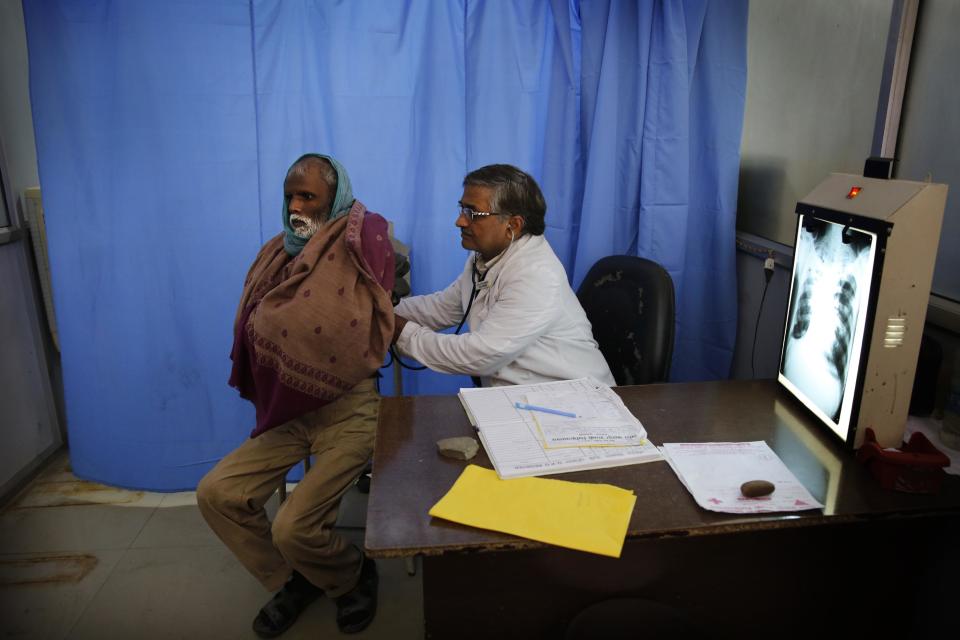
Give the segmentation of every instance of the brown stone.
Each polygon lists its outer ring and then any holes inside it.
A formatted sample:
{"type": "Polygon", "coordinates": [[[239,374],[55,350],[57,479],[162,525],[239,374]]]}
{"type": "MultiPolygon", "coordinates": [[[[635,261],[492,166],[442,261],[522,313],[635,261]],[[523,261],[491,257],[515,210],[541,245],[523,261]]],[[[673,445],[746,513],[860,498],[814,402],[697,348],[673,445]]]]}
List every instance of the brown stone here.
{"type": "Polygon", "coordinates": [[[762,480],[752,480],[742,484],[740,488],[742,495],[749,498],[754,498],[766,496],[771,494],[774,492],[775,488],[774,484],[768,481],[762,480]]]}
{"type": "Polygon", "coordinates": [[[476,440],[472,437],[465,436],[463,437],[454,437],[442,439],[437,442],[438,451],[443,456],[460,460],[468,460],[474,457],[479,450],[479,446],[476,440]]]}

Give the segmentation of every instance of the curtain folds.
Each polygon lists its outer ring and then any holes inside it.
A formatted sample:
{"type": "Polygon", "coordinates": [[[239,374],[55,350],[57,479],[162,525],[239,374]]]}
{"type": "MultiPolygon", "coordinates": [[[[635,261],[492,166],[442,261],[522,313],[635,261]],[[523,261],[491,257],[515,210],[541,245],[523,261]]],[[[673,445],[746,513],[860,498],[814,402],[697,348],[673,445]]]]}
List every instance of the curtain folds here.
{"type": "MultiPolygon", "coordinates": [[[[72,458],[76,474],[115,485],[160,490],[190,489],[218,458],[237,445],[251,429],[252,412],[227,385],[232,318],[247,267],[261,244],[280,230],[283,172],[292,159],[309,150],[334,155],[348,168],[357,197],[393,222],[395,236],[411,247],[414,292],[431,292],[452,282],[465,260],[454,225],[463,174],[484,164],[507,161],[536,176],[548,201],[547,236],[576,287],[594,261],[609,254],[637,254],[663,263],[676,281],[678,318],[673,378],[679,380],[726,378],[736,335],[734,224],[746,69],[747,0],[512,0],[325,2],[320,0],[116,1],[23,0],[30,59],[31,94],[59,327],[72,458]]],[[[470,384],[468,378],[419,372],[404,375],[405,393],[449,393],[470,384]]],[[[383,392],[393,392],[388,372],[383,392]]]]}

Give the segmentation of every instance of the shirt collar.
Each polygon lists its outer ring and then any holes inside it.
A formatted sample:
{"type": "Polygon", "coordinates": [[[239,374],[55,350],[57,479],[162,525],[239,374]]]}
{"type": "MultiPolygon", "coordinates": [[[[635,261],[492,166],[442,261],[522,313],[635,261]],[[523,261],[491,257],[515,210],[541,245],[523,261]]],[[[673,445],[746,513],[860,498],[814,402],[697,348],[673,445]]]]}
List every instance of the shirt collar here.
{"type": "Polygon", "coordinates": [[[478,273],[482,275],[486,274],[489,270],[502,263],[510,256],[530,241],[533,236],[529,234],[525,234],[512,242],[506,249],[489,260],[485,260],[479,253],[476,253],[475,265],[478,273]]]}

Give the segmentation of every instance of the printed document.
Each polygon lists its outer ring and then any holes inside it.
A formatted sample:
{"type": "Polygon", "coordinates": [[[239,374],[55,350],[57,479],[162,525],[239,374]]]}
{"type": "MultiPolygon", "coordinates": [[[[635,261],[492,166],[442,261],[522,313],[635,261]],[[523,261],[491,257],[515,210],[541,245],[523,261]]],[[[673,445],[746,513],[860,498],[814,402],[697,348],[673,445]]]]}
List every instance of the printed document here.
{"type": "Polygon", "coordinates": [[[824,508],[796,478],[764,441],[752,442],[700,443],[665,443],[660,450],[683,484],[693,496],[698,505],[707,510],[728,513],[761,513],[824,508]],[[775,490],[768,496],[748,498],[741,494],[740,488],[743,483],[751,480],[765,480],[774,484],[775,490]]]}
{"type": "Polygon", "coordinates": [[[538,427],[544,446],[548,448],[595,446],[623,446],[642,445],[646,434],[640,422],[629,411],[618,396],[608,388],[609,394],[603,392],[572,396],[557,390],[553,392],[527,392],[526,403],[535,406],[548,407],[562,412],[575,414],[575,417],[534,410],[528,411],[521,410],[521,414],[525,413],[538,427]]]}
{"type": "Polygon", "coordinates": [[[581,379],[525,385],[461,389],[459,397],[487,452],[500,478],[533,476],[633,464],[663,459],[657,448],[646,440],[646,433],[639,421],[631,414],[622,401],[609,387],[593,379],[581,379]],[[515,403],[534,404],[592,418],[572,418],[544,412],[516,408],[515,403]],[[629,446],[611,446],[625,441],[636,442],[629,446]],[[571,427],[566,431],[565,423],[571,427]]]}

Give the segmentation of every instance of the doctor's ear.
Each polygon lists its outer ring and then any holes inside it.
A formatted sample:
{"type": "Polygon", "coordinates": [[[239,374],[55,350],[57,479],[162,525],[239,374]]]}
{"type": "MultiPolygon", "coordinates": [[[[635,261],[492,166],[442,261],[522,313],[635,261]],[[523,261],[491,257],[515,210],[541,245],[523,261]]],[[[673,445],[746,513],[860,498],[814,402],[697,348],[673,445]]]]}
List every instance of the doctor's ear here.
{"type": "Polygon", "coordinates": [[[523,217],[518,215],[514,215],[509,218],[508,223],[509,228],[511,229],[516,237],[520,237],[522,235],[524,227],[524,221],[523,217]]]}

